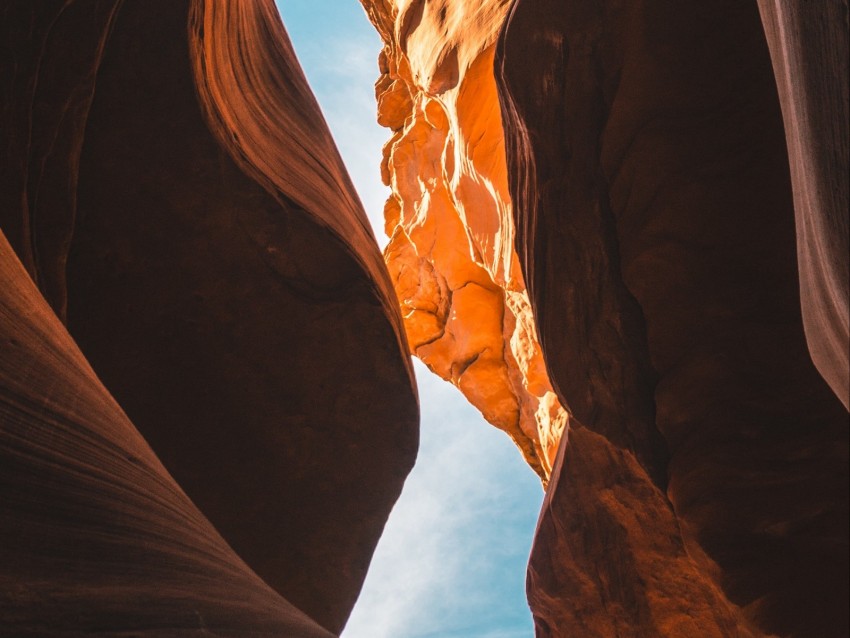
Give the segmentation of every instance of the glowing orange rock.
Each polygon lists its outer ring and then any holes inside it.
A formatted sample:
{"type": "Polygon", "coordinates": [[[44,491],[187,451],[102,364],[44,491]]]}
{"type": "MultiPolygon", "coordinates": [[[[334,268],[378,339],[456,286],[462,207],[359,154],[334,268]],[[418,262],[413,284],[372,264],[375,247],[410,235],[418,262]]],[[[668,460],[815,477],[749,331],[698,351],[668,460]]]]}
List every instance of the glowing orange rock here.
{"type": "Polygon", "coordinates": [[[487,420],[510,435],[531,467],[547,482],[568,418],[548,380],[524,283],[513,247],[514,233],[498,98],[492,69],[496,37],[510,5],[506,0],[407,2],[400,0],[363,0],[364,7],[386,43],[379,60],[381,75],[376,84],[379,123],[394,131],[384,150],[382,177],[393,191],[385,207],[386,233],[392,238],[384,253],[400,302],[411,349],[433,372],[456,385],[487,420]]]}

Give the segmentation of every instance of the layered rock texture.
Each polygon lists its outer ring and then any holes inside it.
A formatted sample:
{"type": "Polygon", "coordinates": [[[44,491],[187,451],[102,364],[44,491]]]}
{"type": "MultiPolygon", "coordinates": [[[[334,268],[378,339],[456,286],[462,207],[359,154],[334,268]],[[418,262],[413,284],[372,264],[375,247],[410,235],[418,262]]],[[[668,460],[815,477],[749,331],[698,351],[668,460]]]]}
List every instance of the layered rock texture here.
{"type": "Polygon", "coordinates": [[[850,380],[848,376],[848,343],[850,339],[850,275],[847,255],[850,251],[847,210],[850,205],[847,172],[850,143],[848,82],[848,3],[833,1],[813,4],[801,1],[759,0],[759,6],[771,54],[785,126],[794,195],[797,229],[797,247],[800,271],[803,318],[810,351],[819,370],[846,407],[850,406],[850,380]]]}
{"type": "Polygon", "coordinates": [[[0,491],[0,635],[258,635],[321,636],[340,631],[357,596],[376,542],[416,455],[418,414],[412,372],[395,295],[369,225],[271,1],[156,0],[32,2],[4,2],[0,15],[3,50],[1,226],[20,262],[5,241],[0,248],[0,491]]]}
{"type": "MultiPolygon", "coordinates": [[[[757,6],[741,2],[689,3],[655,1],[601,4],[518,1],[503,31],[496,63],[517,227],[517,243],[552,380],[584,429],[575,428],[544,510],[530,564],[530,597],[541,635],[561,635],[580,626],[582,634],[847,636],[848,510],[847,413],[811,364],[802,326],[793,203],[788,175],[788,157],[775,80],[757,6]],[[598,606],[564,604],[576,590],[596,598],[598,606]],[[586,485],[589,466],[600,472],[597,484],[586,485]],[[565,546],[577,560],[565,559],[565,546]]],[[[799,45],[810,50],[830,49],[829,40],[799,45]]],[[[828,273],[832,263],[809,254],[828,273]]]]}
{"type": "Polygon", "coordinates": [[[328,637],[332,635],[272,590],[236,554],[178,486],[102,383],[33,283],[4,237],[0,235],[0,379],[0,504],[0,636],[81,636],[85,635],[182,636],[279,636],[328,637]]]}
{"type": "Polygon", "coordinates": [[[319,637],[338,634],[353,604],[384,522],[416,455],[418,413],[407,344],[437,373],[456,384],[492,423],[509,434],[548,487],[530,558],[527,587],[538,637],[844,637],[848,635],[848,14],[846,0],[758,0],[362,0],[385,42],[377,87],[380,121],[393,131],[381,169],[388,185],[386,266],[271,0],[11,0],[0,7],[2,106],[0,117],[0,636],[203,635],[319,637]]]}
{"type": "Polygon", "coordinates": [[[568,417],[549,383],[516,253],[500,112],[492,68],[497,36],[511,3],[507,1],[404,2],[363,0],[364,7],[386,43],[380,57],[381,76],[376,84],[379,122],[393,131],[384,149],[382,177],[393,191],[386,205],[386,232],[391,238],[384,255],[398,294],[410,348],[435,373],[456,385],[489,422],[508,433],[530,466],[547,482],[568,417]]]}
{"type": "MultiPolygon", "coordinates": [[[[387,206],[388,257],[413,347],[427,361],[459,362],[467,375],[467,352],[446,338],[470,325],[486,356],[501,351],[507,362],[511,348],[494,346],[498,327],[510,324],[498,296],[506,300],[525,286],[552,388],[571,414],[570,436],[561,438],[528,568],[528,594],[539,636],[848,636],[848,433],[847,414],[847,3],[640,0],[639,2],[588,2],[583,0],[364,1],[386,45],[380,59],[379,120],[395,131],[385,151],[384,175],[394,192],[387,206]],[[492,292],[454,304],[455,292],[471,279],[492,292]],[[498,156],[504,148],[507,192],[498,156]]],[[[494,424],[504,395],[465,392],[494,424]]],[[[547,458],[546,466],[525,454],[536,471],[547,470],[554,438],[521,428],[547,458]]],[[[463,388],[463,376],[452,365],[430,364],[463,388]]]]}

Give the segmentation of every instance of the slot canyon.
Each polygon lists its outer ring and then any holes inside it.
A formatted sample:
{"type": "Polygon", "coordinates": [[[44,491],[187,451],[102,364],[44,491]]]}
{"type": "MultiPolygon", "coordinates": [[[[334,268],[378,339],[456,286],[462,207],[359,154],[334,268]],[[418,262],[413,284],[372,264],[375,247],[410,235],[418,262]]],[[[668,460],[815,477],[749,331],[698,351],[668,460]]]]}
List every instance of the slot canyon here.
{"type": "Polygon", "coordinates": [[[352,612],[388,518],[417,459],[420,410],[412,357],[417,357],[511,440],[545,492],[525,575],[527,599],[537,638],[845,638],[850,636],[848,460],[848,287],[848,0],[358,0],[384,45],[375,55],[375,111],[388,140],[374,167],[390,193],[383,210],[386,248],[380,246],[273,0],[2,0],[0,219],[0,636],[339,636],[352,612]]]}

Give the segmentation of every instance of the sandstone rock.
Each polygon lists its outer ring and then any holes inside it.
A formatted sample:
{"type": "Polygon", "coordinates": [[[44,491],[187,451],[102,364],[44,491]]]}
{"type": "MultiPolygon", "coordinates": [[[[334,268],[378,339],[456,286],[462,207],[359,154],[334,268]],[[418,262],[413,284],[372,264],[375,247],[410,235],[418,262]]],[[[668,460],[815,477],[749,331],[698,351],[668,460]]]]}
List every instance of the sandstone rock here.
{"type": "Polygon", "coordinates": [[[1,66],[5,90],[0,118],[4,152],[3,169],[0,173],[0,219],[4,232],[31,276],[59,316],[64,319],[66,310],[65,270],[76,214],[77,177],[84,129],[93,94],[95,78],[106,40],[121,2],[28,2],[20,0],[3,3],[0,33],[7,53],[1,66]]]}
{"type": "Polygon", "coordinates": [[[330,634],[273,591],[245,565],[176,484],[98,378],[57,317],[52,312],[0,232],[0,478],[0,635],[5,636],[242,636],[288,636],[308,638],[330,638],[330,634]]]}
{"type": "Polygon", "coordinates": [[[760,0],[758,4],[768,40],[783,113],[794,193],[803,318],[809,349],[816,365],[846,408],[850,407],[850,385],[848,355],[850,336],[849,300],[850,280],[848,260],[850,249],[848,178],[850,135],[848,128],[848,6],[846,0],[831,0],[823,2],[760,0]]]}
{"type": "Polygon", "coordinates": [[[20,3],[0,8],[4,48],[0,222],[21,262],[0,234],[0,635],[329,635],[343,627],[381,529],[416,453],[416,403],[406,343],[516,441],[532,468],[549,482],[529,565],[528,592],[538,636],[779,636],[835,638],[848,635],[847,260],[847,3],[759,2],[722,1],[363,0],[385,43],[377,89],[380,122],[394,131],[380,168],[393,193],[386,206],[389,278],[369,227],[271,1],[144,0],[20,3]]]}
{"type": "Polygon", "coordinates": [[[392,238],[384,254],[398,294],[411,349],[433,372],[456,385],[489,422],[508,433],[544,483],[548,478],[568,417],[550,385],[537,339],[528,298],[513,246],[514,234],[498,100],[492,71],[496,37],[510,4],[507,0],[390,2],[362,0],[365,8],[385,42],[380,61],[382,75],[376,83],[379,122],[394,132],[384,149],[383,176],[392,191],[385,210],[387,234],[392,238]]]}
{"type": "MultiPolygon", "coordinates": [[[[569,445],[564,437],[540,518],[529,568],[528,592],[539,636],[586,636],[843,636],[847,634],[848,504],[846,415],[811,365],[809,353],[847,406],[847,140],[846,5],[760,2],[764,26],[753,4],[645,0],[635,3],[532,0],[461,2],[363,2],[385,42],[378,85],[379,119],[396,132],[385,150],[383,175],[395,194],[386,207],[387,233],[395,233],[386,254],[402,303],[412,347],[442,376],[456,380],[479,352],[494,352],[498,304],[491,281],[507,291],[524,280],[552,386],[575,418],[569,445]],[[505,20],[495,66],[505,139],[491,129],[490,35],[505,20]],[[771,45],[785,118],[797,204],[796,235],[785,142],[764,30],[771,45]],[[505,145],[511,197],[500,184],[497,156],[505,145]],[[480,327],[474,337],[440,342],[468,322],[480,327]],[[493,177],[488,197],[463,187],[493,177]],[[801,318],[795,252],[799,252],[803,294],[801,318]],[[522,278],[506,250],[515,241],[522,278]]],[[[493,422],[508,407],[498,367],[487,367],[488,380],[465,391],[493,422]]]]}
{"type": "MultiPolygon", "coordinates": [[[[67,326],[95,370],[183,490],[248,566],[291,603],[334,633],[341,629],[359,591],[374,547],[416,455],[418,418],[413,376],[395,294],[368,223],[271,0],[257,2],[184,0],[127,0],[123,2],[6,3],[0,12],[5,49],[12,55],[3,67],[4,164],[0,224],[56,312],[67,315],[67,326]]],[[[83,631],[97,623],[112,628],[106,602],[101,620],[92,608],[90,625],[75,625],[78,605],[96,605],[99,593],[88,590],[85,603],[66,598],[47,603],[53,583],[48,577],[19,603],[5,599],[3,608],[20,607],[22,627],[50,603],[56,630],[83,631]]],[[[215,555],[207,559],[220,567],[197,572],[202,580],[233,572],[213,589],[233,588],[234,606],[256,589],[259,602],[240,606],[240,619],[281,600],[245,569],[215,555]]],[[[71,557],[65,571],[60,533],[35,536],[24,563],[39,549],[54,561],[53,574],[102,569],[71,557]]],[[[40,415],[53,391],[47,366],[28,385],[34,412],[40,415]]],[[[156,565],[141,570],[132,582],[136,563],[129,563],[125,594],[156,590],[156,565]]],[[[180,508],[151,492],[151,518],[164,542],[192,544],[182,531],[173,536],[157,522],[157,508],[180,508]]],[[[51,521],[63,519],[60,486],[43,502],[51,521]]],[[[101,497],[96,490],[89,496],[110,518],[121,493],[101,497]]],[[[0,387],[8,388],[14,371],[5,351],[0,387]]],[[[106,562],[118,560],[98,538],[90,541],[106,562]]],[[[75,401],[74,376],[55,404],[75,401]]],[[[21,573],[45,576],[46,564],[31,568],[22,563],[21,573]]],[[[113,475],[121,475],[127,462],[117,449],[113,475]]],[[[211,608],[218,599],[199,587],[196,594],[211,608]]],[[[130,425],[116,422],[112,436],[121,438],[130,425]]],[[[95,404],[106,401],[102,388],[90,393],[95,404]]],[[[137,529],[119,510],[116,524],[137,529]]],[[[179,589],[189,602],[194,580],[179,589]]],[[[99,436],[114,426],[104,417],[99,436]]],[[[115,630],[136,630],[130,619],[115,630]]],[[[60,482],[62,470],[43,479],[60,482]]],[[[40,481],[35,465],[28,481],[40,481]]],[[[92,527],[76,531],[82,540],[92,527]]]]}
{"type": "Polygon", "coordinates": [[[848,478],[847,414],[811,364],[803,330],[798,291],[794,219],[783,128],[767,47],[756,5],[731,1],[709,3],[645,0],[633,3],[517,0],[504,30],[496,61],[520,258],[553,385],[578,421],[547,493],[529,566],[529,595],[540,636],[847,636],[848,478]]]}

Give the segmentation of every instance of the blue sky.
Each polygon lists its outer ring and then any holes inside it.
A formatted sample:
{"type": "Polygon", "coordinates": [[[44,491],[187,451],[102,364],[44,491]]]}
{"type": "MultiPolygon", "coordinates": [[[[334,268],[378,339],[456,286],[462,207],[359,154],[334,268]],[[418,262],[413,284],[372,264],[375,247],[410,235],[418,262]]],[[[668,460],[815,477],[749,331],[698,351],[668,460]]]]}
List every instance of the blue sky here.
{"type": "MultiPolygon", "coordinates": [[[[525,566],[543,493],[539,482],[505,434],[488,425],[455,388],[432,375],[416,361],[422,415],[419,459],[387,524],[362,592],[342,638],[532,638],[533,628],[524,593],[525,566]]],[[[381,148],[390,132],[376,124],[374,90],[380,41],[357,0],[278,0],[278,5],[304,70],[318,99],[379,239],[384,246],[382,211],[388,192],[379,179],[381,148]]]]}

